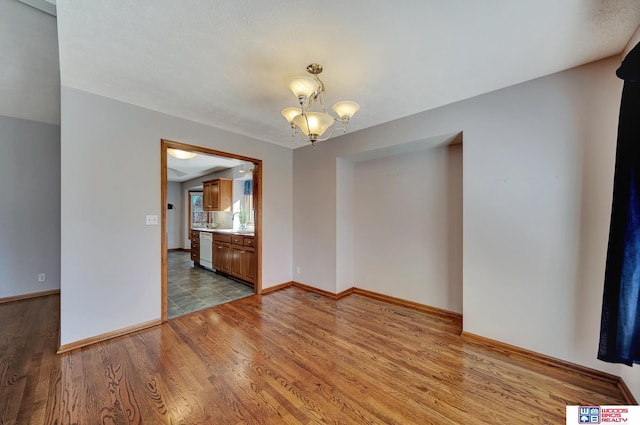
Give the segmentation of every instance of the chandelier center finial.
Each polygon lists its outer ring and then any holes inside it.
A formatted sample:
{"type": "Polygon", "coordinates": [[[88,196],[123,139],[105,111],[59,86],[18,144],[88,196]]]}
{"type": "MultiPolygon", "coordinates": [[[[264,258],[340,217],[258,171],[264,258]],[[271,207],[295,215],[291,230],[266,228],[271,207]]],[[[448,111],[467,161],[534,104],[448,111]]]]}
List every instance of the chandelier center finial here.
{"type": "Polygon", "coordinates": [[[308,65],[306,69],[310,74],[317,75],[321,73],[322,73],[323,69],[322,65],[314,63],[308,65]]]}

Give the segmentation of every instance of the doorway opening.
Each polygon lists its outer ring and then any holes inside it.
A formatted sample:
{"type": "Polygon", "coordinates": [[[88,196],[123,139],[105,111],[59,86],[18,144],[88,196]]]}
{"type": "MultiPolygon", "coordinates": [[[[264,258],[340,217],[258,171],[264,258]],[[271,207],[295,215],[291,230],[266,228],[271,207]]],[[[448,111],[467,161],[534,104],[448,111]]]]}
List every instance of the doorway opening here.
{"type": "Polygon", "coordinates": [[[182,268],[189,272],[191,281],[177,288],[172,279],[172,290],[188,291],[196,297],[198,291],[205,292],[207,288],[198,287],[195,283],[209,282],[227,287],[238,282],[251,288],[249,293],[258,294],[262,293],[262,210],[262,160],[197,146],[161,139],[161,233],[161,304],[161,317],[163,322],[183,311],[177,308],[172,301],[172,315],[169,311],[169,281],[170,267],[182,268]],[[217,205],[203,205],[205,198],[216,199],[217,205]],[[201,233],[206,244],[201,261],[201,233]],[[221,248],[217,253],[213,248],[217,245],[221,248]],[[180,235],[176,237],[176,228],[180,229],[180,235]]]}

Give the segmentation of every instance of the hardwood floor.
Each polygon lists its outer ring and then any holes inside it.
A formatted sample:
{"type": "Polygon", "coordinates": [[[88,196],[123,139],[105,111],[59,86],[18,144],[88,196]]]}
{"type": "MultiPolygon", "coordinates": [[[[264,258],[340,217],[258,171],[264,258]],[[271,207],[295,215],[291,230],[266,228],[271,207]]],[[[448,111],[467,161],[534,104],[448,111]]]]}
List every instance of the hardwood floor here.
{"type": "Polygon", "coordinates": [[[625,404],[616,386],[552,367],[514,359],[460,338],[457,323],[354,294],[338,301],[313,297],[300,289],[290,288],[262,296],[253,296],[176,318],[166,324],[56,356],[59,296],[52,296],[0,305],[0,424],[401,424],[564,424],[565,404],[625,404]]]}

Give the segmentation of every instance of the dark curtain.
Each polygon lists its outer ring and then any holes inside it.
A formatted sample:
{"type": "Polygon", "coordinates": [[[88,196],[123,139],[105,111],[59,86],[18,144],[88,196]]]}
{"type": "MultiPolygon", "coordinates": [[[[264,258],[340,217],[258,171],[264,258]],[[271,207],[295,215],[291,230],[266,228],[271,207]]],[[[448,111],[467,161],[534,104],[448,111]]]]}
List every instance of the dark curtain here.
{"type": "Polygon", "coordinates": [[[640,363],[640,160],[640,42],[627,55],[616,73],[624,82],[619,120],[612,209],[605,277],[598,358],[603,361],[628,364],[640,363]]]}

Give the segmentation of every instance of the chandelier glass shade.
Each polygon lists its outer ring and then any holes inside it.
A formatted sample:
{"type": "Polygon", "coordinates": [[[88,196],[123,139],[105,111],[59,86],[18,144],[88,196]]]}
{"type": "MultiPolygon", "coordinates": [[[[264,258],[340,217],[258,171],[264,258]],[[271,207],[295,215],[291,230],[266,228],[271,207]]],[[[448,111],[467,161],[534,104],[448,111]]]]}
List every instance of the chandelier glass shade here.
{"type": "Polygon", "coordinates": [[[282,110],[281,114],[290,124],[294,138],[297,134],[301,139],[313,143],[329,139],[336,131],[341,130],[345,133],[348,122],[359,109],[359,105],[355,102],[349,101],[340,101],[333,106],[334,116],[325,109],[322,99],[322,94],[325,90],[324,84],[317,75],[322,72],[322,66],[318,64],[312,64],[307,67],[307,71],[314,77],[299,76],[293,78],[289,84],[289,88],[297,99],[300,107],[289,107],[282,110]],[[337,122],[341,122],[342,126],[334,128],[327,136],[322,137],[328,129],[337,122]]]}
{"type": "Polygon", "coordinates": [[[305,112],[307,113],[297,115],[293,119],[293,123],[306,135],[315,139],[325,133],[325,132],[335,121],[334,117],[328,114],[320,112],[305,112]]]}
{"type": "Polygon", "coordinates": [[[309,98],[315,93],[318,88],[318,83],[312,78],[303,76],[293,77],[289,84],[289,87],[293,94],[298,98],[302,97],[305,98],[309,98]]]}
{"type": "Polygon", "coordinates": [[[301,114],[302,110],[299,108],[290,107],[288,108],[283,109],[281,113],[287,121],[291,123],[296,116],[301,114]]]}

